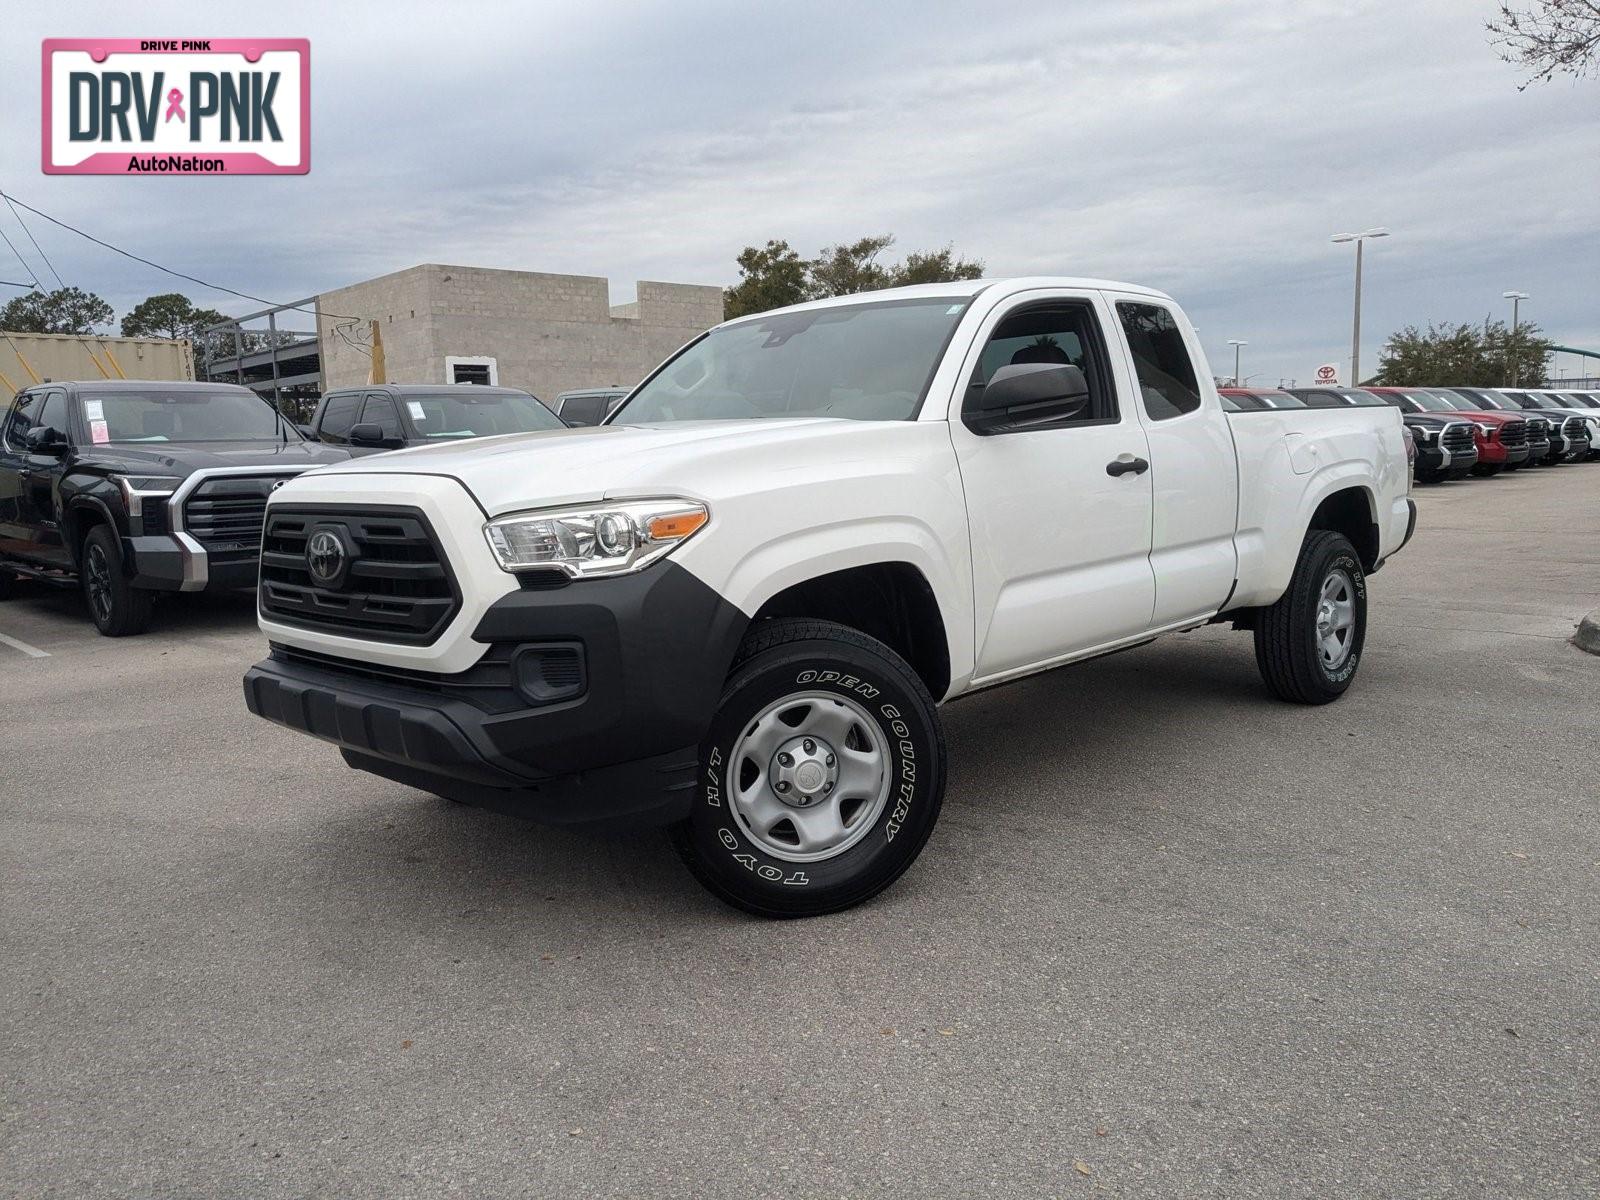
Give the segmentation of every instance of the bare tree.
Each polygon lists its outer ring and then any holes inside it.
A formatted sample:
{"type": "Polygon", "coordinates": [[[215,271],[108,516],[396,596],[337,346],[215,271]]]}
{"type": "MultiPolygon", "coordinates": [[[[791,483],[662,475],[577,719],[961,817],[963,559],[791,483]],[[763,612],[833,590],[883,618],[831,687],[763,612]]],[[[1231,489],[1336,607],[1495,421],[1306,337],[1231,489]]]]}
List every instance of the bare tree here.
{"type": "Polygon", "coordinates": [[[1493,44],[1503,60],[1526,67],[1533,72],[1518,90],[1564,73],[1579,77],[1600,71],[1600,0],[1536,0],[1521,6],[1499,4],[1498,17],[1485,23],[1493,44]]]}

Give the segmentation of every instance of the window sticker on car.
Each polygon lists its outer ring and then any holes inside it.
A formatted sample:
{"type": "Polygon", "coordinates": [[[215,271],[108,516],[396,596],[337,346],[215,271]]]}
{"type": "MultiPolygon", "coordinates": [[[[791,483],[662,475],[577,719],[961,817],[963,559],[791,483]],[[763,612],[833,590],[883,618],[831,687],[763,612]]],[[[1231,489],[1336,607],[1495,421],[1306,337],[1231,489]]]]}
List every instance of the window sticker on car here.
{"type": "Polygon", "coordinates": [[[413,419],[421,422],[427,418],[422,405],[419,401],[413,400],[407,402],[407,407],[410,414],[413,419]]]}
{"type": "Polygon", "coordinates": [[[104,444],[109,442],[109,433],[107,423],[104,419],[93,419],[89,422],[91,441],[95,444],[104,444]]]}
{"type": "Polygon", "coordinates": [[[85,399],[84,406],[86,419],[90,421],[102,421],[104,417],[104,408],[103,401],[98,399],[85,399]]]}

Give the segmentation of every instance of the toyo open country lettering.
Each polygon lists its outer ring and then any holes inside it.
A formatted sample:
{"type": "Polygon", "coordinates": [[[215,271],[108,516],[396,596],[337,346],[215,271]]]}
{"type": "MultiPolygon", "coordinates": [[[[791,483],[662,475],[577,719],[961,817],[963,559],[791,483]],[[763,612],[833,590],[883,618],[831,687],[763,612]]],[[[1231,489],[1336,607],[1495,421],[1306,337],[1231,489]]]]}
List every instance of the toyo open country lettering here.
{"type": "Polygon", "coordinates": [[[252,712],[336,744],[350,766],[451,799],[549,822],[665,824],[689,868],[717,896],[760,915],[799,916],[838,910],[876,895],[914,862],[938,818],[947,769],[939,706],[973,691],[1217,621],[1251,632],[1264,683],[1283,700],[1321,705],[1351,687],[1364,649],[1368,577],[1409,540],[1416,520],[1399,411],[1378,406],[1224,412],[1191,324],[1169,296],[1137,286],[1088,279],[1032,278],[930,285],[825,300],[724,323],[682,348],[636,388],[603,426],[488,438],[345,461],[295,476],[269,495],[262,546],[258,614],[272,651],[243,680],[252,712]]]}

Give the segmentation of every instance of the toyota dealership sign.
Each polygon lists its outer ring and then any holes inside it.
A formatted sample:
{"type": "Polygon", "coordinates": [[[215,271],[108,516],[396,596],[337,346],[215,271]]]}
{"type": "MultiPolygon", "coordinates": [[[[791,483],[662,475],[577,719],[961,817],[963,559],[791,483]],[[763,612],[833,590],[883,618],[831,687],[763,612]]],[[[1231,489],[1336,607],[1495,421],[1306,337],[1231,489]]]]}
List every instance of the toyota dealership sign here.
{"type": "Polygon", "coordinates": [[[43,171],[50,174],[216,175],[308,173],[310,164],[309,41],[305,39],[52,39],[43,42],[43,171]]]}

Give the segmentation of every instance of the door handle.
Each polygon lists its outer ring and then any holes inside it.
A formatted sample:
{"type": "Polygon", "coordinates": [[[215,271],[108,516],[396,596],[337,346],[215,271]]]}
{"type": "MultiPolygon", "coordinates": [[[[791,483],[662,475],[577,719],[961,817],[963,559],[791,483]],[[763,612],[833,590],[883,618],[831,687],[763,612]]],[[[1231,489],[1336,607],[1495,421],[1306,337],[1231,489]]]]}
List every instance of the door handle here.
{"type": "Polygon", "coordinates": [[[1118,477],[1128,473],[1141,474],[1148,470],[1150,465],[1146,459],[1124,454],[1107,464],[1106,469],[1107,474],[1113,477],[1118,477]]]}

